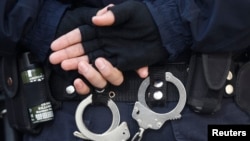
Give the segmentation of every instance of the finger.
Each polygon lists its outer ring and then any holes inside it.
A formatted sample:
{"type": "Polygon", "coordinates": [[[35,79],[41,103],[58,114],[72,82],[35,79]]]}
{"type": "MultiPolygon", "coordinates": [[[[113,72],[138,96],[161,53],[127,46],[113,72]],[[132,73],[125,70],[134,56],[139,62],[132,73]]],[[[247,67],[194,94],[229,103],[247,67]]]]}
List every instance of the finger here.
{"type": "Polygon", "coordinates": [[[92,21],[95,25],[100,26],[109,26],[113,24],[115,20],[114,14],[109,10],[103,14],[94,16],[92,19],[92,21]]]}
{"type": "Polygon", "coordinates": [[[112,84],[117,86],[121,84],[124,80],[124,78],[122,72],[120,71],[116,68],[112,66],[112,64],[105,59],[100,57],[101,58],[97,58],[95,62],[95,65],[104,78],[112,84]]]}
{"type": "Polygon", "coordinates": [[[91,40],[95,38],[96,38],[96,33],[95,28],[88,25],[83,25],[78,28],[81,34],[80,36],[81,36],[82,41],[86,41],[91,40]]]}
{"type": "Polygon", "coordinates": [[[134,14],[134,12],[137,12],[136,6],[139,5],[135,2],[133,1],[126,1],[126,2],[119,4],[115,6],[109,8],[109,11],[111,11],[114,17],[114,23],[112,23],[118,25],[125,22],[126,22],[131,19],[131,18],[134,14]]]}
{"type": "Polygon", "coordinates": [[[79,61],[80,62],[82,61],[89,62],[88,57],[89,56],[84,55],[84,56],[73,58],[62,61],[61,65],[62,69],[67,70],[65,71],[73,70],[77,70],[78,68],[79,61]]]}
{"type": "Polygon", "coordinates": [[[78,72],[84,76],[94,87],[99,88],[103,88],[107,85],[107,81],[101,76],[101,74],[88,63],[84,61],[81,61],[78,65],[78,72]]]}
{"type": "Polygon", "coordinates": [[[148,75],[148,66],[143,67],[136,70],[137,74],[142,78],[146,78],[148,75]]]}
{"type": "Polygon", "coordinates": [[[81,36],[80,31],[77,27],[77,29],[75,29],[65,34],[58,38],[54,41],[52,42],[51,47],[52,51],[57,51],[62,49],[67,48],[67,47],[77,43],[81,42],[81,36]]]}
{"type": "Polygon", "coordinates": [[[53,53],[49,56],[49,59],[52,64],[58,64],[67,59],[74,58],[80,56],[84,54],[84,51],[81,43],[78,43],[61,50],[59,50],[53,53]]]}
{"type": "Polygon", "coordinates": [[[86,41],[82,42],[82,44],[84,48],[84,53],[86,54],[90,52],[94,51],[100,48],[102,46],[100,45],[98,40],[94,39],[95,40],[86,41]]]}
{"type": "Polygon", "coordinates": [[[84,95],[90,93],[90,88],[85,84],[87,83],[85,83],[79,78],[77,78],[74,82],[74,86],[78,94],[84,95]]]}
{"type": "Polygon", "coordinates": [[[104,51],[99,49],[100,50],[97,50],[90,52],[87,54],[89,59],[89,61],[91,64],[95,64],[94,63],[98,57],[106,57],[104,58],[108,57],[107,54],[106,55],[104,51]]]}
{"type": "Polygon", "coordinates": [[[107,9],[114,6],[114,4],[110,4],[108,5],[102,9],[98,11],[96,15],[99,16],[104,14],[109,10],[107,9]]]}

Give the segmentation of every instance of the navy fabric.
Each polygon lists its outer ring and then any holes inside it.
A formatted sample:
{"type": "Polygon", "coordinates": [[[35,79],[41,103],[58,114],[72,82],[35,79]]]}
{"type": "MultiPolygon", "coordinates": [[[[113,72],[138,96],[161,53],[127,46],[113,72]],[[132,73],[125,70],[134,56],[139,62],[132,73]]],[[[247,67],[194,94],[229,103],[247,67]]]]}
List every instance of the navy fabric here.
{"type": "MultiPolygon", "coordinates": [[[[179,0],[143,0],[147,5],[152,14],[160,32],[162,41],[164,46],[170,54],[170,59],[174,59],[181,53],[190,48],[193,50],[201,52],[230,51],[236,51],[248,47],[250,43],[248,39],[250,35],[250,19],[244,17],[248,17],[248,13],[250,13],[250,9],[247,7],[250,3],[248,0],[241,0],[240,2],[233,0],[191,0],[187,1],[179,0]],[[215,33],[220,32],[220,35],[215,33]]],[[[12,54],[15,50],[15,46],[23,34],[23,28],[26,32],[31,27],[37,15],[38,11],[41,7],[42,0],[36,2],[34,1],[23,1],[18,2],[17,7],[19,7],[9,14],[14,16],[18,13],[22,18],[12,19],[15,21],[7,21],[10,23],[3,22],[6,15],[5,11],[2,11],[0,23],[0,44],[9,46],[6,48],[1,48],[0,53],[3,54],[12,54]],[[21,9],[25,6],[24,10],[21,9]]],[[[40,22],[30,34],[35,39],[30,39],[35,47],[31,47],[38,53],[39,58],[43,59],[47,57],[48,48],[53,36],[55,28],[65,9],[66,8],[55,0],[45,0],[51,4],[46,4],[40,15],[40,19],[47,19],[48,23],[40,22]],[[47,38],[44,42],[40,41],[45,37],[47,38]],[[51,7],[47,9],[46,7],[51,7]]],[[[1,1],[1,10],[6,10],[6,0],[1,1]]],[[[104,6],[112,0],[103,0],[104,6]]],[[[117,1],[113,0],[113,3],[119,3],[124,0],[117,1]]]]}
{"type": "Polygon", "coordinates": [[[20,39],[27,30],[31,28],[32,24],[36,21],[36,17],[43,2],[43,0],[1,0],[0,3],[0,51],[0,55],[12,55],[16,53],[16,45],[19,41],[20,39]]]}
{"type": "Polygon", "coordinates": [[[244,17],[248,17],[250,1],[248,0],[234,1],[236,0],[145,0],[145,2],[149,8],[158,26],[161,36],[162,41],[164,46],[170,54],[170,59],[174,59],[182,52],[188,49],[200,52],[215,52],[236,51],[240,50],[249,46],[250,42],[248,39],[250,35],[250,19],[244,17]]]}
{"type": "MultiPolygon", "coordinates": [[[[178,120],[169,121],[159,130],[146,130],[143,137],[142,141],[207,141],[207,125],[212,124],[250,124],[250,118],[247,114],[240,110],[238,106],[234,102],[232,98],[228,98],[223,100],[222,109],[218,112],[212,115],[201,115],[197,114],[192,111],[186,106],[182,112],[182,118],[178,120]]],[[[77,106],[77,102],[64,102],[62,109],[56,112],[54,121],[52,123],[47,123],[43,130],[40,134],[35,136],[25,135],[24,137],[24,141],[63,141],[81,141],[81,139],[73,136],[73,132],[77,130],[74,119],[75,111],[77,106]]],[[[102,133],[107,130],[110,126],[112,120],[112,116],[110,111],[107,107],[103,106],[94,106],[90,105],[86,110],[83,117],[85,123],[89,130],[95,133],[102,133]]],[[[126,121],[128,124],[129,129],[132,137],[138,130],[138,126],[136,121],[131,116],[134,104],[132,103],[126,103],[116,102],[118,107],[121,115],[121,122],[126,121]]],[[[154,110],[157,112],[167,112],[167,110],[171,110],[176,104],[175,102],[171,102],[164,107],[160,107],[154,110]]]]}
{"type": "Polygon", "coordinates": [[[55,0],[46,0],[37,18],[37,20],[30,31],[24,36],[23,43],[27,48],[37,56],[39,60],[44,61],[48,56],[48,54],[50,50],[50,46],[51,42],[55,39],[56,30],[62,16],[66,9],[70,5],[66,5],[59,2],[55,0]]]}

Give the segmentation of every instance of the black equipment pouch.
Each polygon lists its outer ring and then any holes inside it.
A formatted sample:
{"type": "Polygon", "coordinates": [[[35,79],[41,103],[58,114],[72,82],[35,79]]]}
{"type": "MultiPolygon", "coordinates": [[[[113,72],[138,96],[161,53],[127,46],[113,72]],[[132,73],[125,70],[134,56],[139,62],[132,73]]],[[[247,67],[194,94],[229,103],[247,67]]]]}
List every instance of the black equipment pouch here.
{"type": "Polygon", "coordinates": [[[230,53],[225,53],[223,54],[196,54],[192,55],[189,66],[188,78],[187,83],[186,90],[187,88],[188,101],[188,105],[196,112],[204,114],[212,114],[219,110],[221,105],[222,98],[225,93],[224,87],[226,82],[229,71],[231,66],[232,58],[230,53]]]}
{"type": "Polygon", "coordinates": [[[250,89],[249,85],[250,75],[250,62],[246,62],[248,63],[243,64],[240,68],[238,72],[236,83],[236,93],[235,100],[237,104],[238,104],[240,108],[250,115],[250,89]]]}
{"type": "Polygon", "coordinates": [[[6,96],[6,101],[7,115],[9,119],[10,125],[15,129],[22,132],[37,133],[41,130],[41,123],[52,120],[54,116],[53,114],[52,103],[56,105],[55,102],[51,96],[49,87],[47,82],[49,77],[45,68],[45,67],[38,62],[31,53],[25,52],[18,58],[10,57],[12,58],[4,57],[3,56],[0,69],[1,73],[1,79],[3,86],[4,92],[6,96]]]}

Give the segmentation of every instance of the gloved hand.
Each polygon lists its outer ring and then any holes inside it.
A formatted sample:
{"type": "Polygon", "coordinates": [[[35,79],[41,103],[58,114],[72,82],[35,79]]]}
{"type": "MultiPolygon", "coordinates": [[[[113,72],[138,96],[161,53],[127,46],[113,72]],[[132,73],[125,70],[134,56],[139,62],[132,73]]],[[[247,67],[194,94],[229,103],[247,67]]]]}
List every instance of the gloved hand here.
{"type": "Polygon", "coordinates": [[[76,25],[81,25],[79,28],[81,32],[82,38],[82,42],[85,54],[88,55],[90,62],[94,64],[95,59],[99,57],[104,57],[109,61],[115,66],[121,70],[132,70],[137,69],[144,66],[151,65],[167,57],[167,51],[163,48],[158,30],[150,13],[146,5],[140,2],[134,1],[127,1],[120,4],[109,8],[113,13],[115,18],[115,22],[110,26],[103,26],[105,27],[95,26],[92,22],[92,17],[96,15],[98,8],[82,7],[69,11],[65,15],[58,29],[58,36],[59,36],[75,28],[76,25]]]}
{"type": "Polygon", "coordinates": [[[85,25],[79,27],[82,35],[82,42],[84,49],[85,53],[89,56],[89,60],[92,61],[101,56],[106,58],[108,60],[115,66],[121,70],[132,70],[137,69],[143,66],[151,65],[159,61],[167,58],[167,54],[165,49],[163,48],[158,30],[150,13],[146,5],[140,2],[134,1],[127,1],[123,3],[109,8],[113,13],[115,17],[115,22],[113,25],[109,26],[100,27],[85,25]]]}
{"type": "Polygon", "coordinates": [[[67,12],[66,10],[58,26],[57,30],[56,37],[58,37],[78,27],[82,25],[87,24],[91,25],[92,24],[92,20],[91,22],[92,17],[96,15],[96,14],[99,9],[99,8],[81,7],[73,9],[68,9],[67,12]]]}

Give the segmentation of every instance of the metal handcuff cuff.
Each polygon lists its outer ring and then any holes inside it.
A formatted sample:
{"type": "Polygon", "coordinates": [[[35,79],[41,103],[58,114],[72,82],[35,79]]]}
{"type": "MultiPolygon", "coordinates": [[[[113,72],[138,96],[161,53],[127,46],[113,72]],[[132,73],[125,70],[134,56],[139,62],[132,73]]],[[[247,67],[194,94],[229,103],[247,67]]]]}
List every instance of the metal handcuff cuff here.
{"type": "Polygon", "coordinates": [[[75,136],[83,139],[97,141],[112,141],[110,140],[119,141],[126,141],[130,136],[130,134],[126,122],[122,122],[120,126],[119,125],[120,121],[120,117],[119,110],[115,103],[110,99],[108,100],[107,105],[110,109],[112,113],[113,119],[112,123],[108,130],[101,134],[96,134],[88,130],[88,129],[85,125],[82,120],[82,116],[85,109],[88,105],[92,103],[92,95],[90,95],[82,101],[77,107],[75,116],[76,124],[80,132],[76,131],[74,133],[75,136]]]}
{"type": "MultiPolygon", "coordinates": [[[[146,91],[150,83],[149,77],[144,80],[141,84],[138,91],[138,100],[135,104],[133,109],[132,116],[137,122],[139,126],[139,130],[132,139],[132,141],[141,141],[143,134],[146,129],[152,129],[156,130],[161,128],[164,123],[168,120],[173,120],[181,118],[181,114],[180,114],[184,107],[186,102],[186,91],[184,86],[180,80],[174,76],[169,72],[165,72],[165,81],[173,83],[177,87],[179,94],[179,100],[175,108],[170,111],[166,113],[157,113],[153,111],[147,106],[145,98],[146,91]]],[[[119,126],[120,120],[120,116],[118,108],[114,102],[110,98],[107,105],[111,111],[113,116],[113,120],[111,125],[108,130],[101,134],[96,134],[88,130],[82,120],[82,116],[85,109],[88,105],[92,103],[92,95],[90,95],[79,104],[77,108],[75,116],[76,124],[80,132],[76,131],[75,130],[74,135],[80,138],[89,140],[98,141],[125,141],[130,138],[130,133],[126,122],[122,122],[119,126]]]]}

